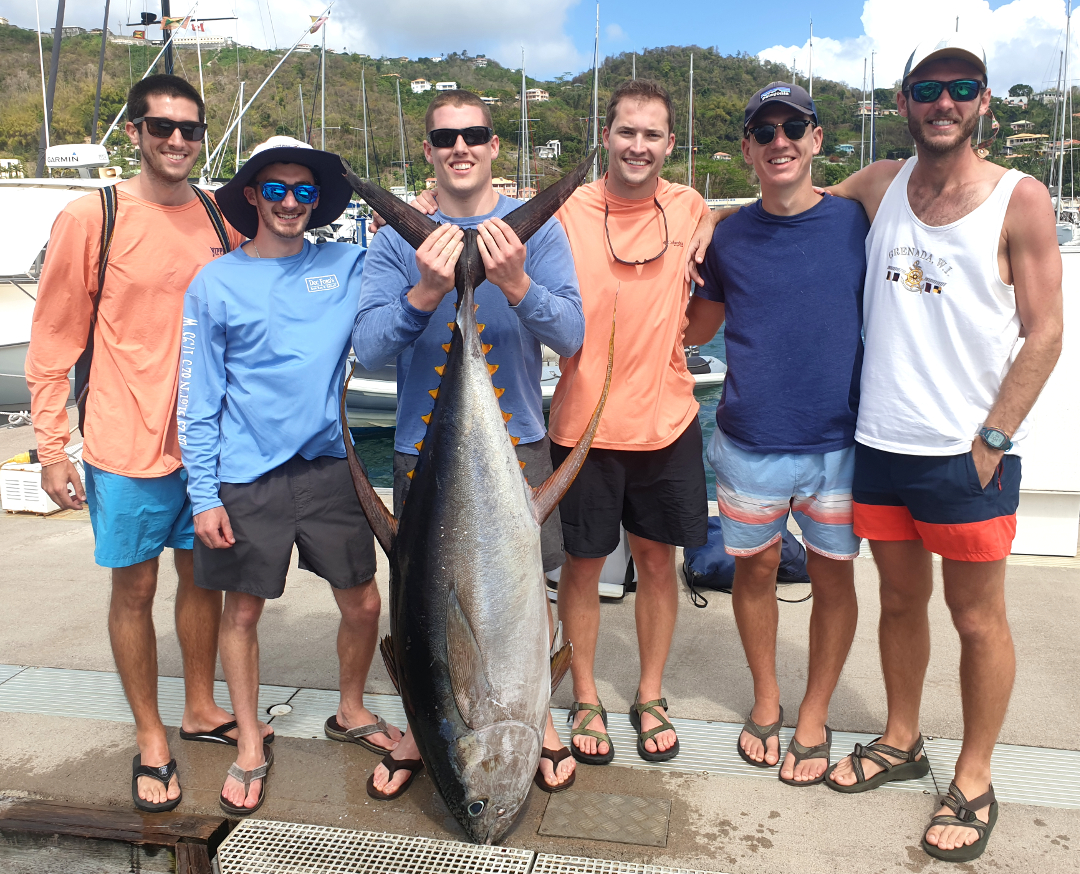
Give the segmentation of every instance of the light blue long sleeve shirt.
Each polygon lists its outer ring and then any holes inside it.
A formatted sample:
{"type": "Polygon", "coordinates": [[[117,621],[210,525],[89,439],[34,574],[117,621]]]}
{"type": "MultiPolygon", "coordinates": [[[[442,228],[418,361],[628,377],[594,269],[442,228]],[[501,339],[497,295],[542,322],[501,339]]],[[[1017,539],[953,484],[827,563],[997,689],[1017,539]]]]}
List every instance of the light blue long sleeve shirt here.
{"type": "MultiPolygon", "coordinates": [[[[542,365],[541,343],[567,358],[576,353],[584,340],[584,319],[576,273],[567,237],[560,223],[552,217],[526,244],[525,271],[532,283],[524,298],[512,308],[500,289],[486,280],[475,291],[478,321],[486,325],[482,339],[493,346],[486,359],[500,368],[493,378],[495,386],[507,389],[500,401],[503,410],[513,414],[507,425],[511,434],[525,443],[541,440],[546,433],[540,384],[542,365]]],[[[415,444],[423,438],[426,428],[420,417],[430,413],[435,402],[428,392],[441,382],[434,366],[445,364],[447,355],[442,347],[452,336],[446,324],[455,320],[456,291],[449,293],[432,313],[413,307],[405,296],[421,279],[412,247],[387,226],[374,236],[366,262],[352,344],[361,366],[374,370],[396,358],[398,407],[395,450],[416,455],[415,444]]],[[[489,214],[466,218],[448,217],[439,211],[433,218],[439,222],[451,222],[465,228],[476,227],[486,219],[506,216],[522,203],[500,195],[496,209],[489,214]]]]}
{"type": "Polygon", "coordinates": [[[177,417],[182,459],[188,474],[188,491],[195,515],[220,505],[219,483],[250,483],[298,454],[309,460],[322,456],[345,457],[340,418],[340,399],[366,250],[350,244],[330,243],[317,246],[305,242],[303,252],[286,258],[253,258],[238,249],[207,264],[195,277],[185,295],[177,417]]]}

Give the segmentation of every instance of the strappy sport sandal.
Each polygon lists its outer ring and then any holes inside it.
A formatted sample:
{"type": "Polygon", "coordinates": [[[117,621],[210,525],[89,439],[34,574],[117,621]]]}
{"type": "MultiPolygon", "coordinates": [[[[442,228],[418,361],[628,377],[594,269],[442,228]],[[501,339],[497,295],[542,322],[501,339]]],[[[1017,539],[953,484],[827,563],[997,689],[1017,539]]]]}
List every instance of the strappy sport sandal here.
{"type": "Polygon", "coordinates": [[[573,757],[579,762],[592,765],[607,765],[614,759],[614,747],[610,737],[607,733],[591,729],[587,727],[598,715],[606,727],[608,720],[608,715],[601,702],[596,704],[573,702],[569,710],[567,721],[572,724],[575,713],[580,711],[588,713],[578,726],[571,728],[571,743],[570,747],[573,757]],[[573,742],[575,736],[589,736],[608,744],[608,752],[604,754],[591,754],[582,752],[573,742]]]}
{"type": "Polygon", "coordinates": [[[383,718],[376,716],[376,722],[365,725],[347,729],[340,725],[335,715],[329,716],[324,725],[324,732],[327,737],[336,741],[357,744],[372,752],[379,754],[388,754],[392,749],[378,745],[367,739],[370,734],[382,733],[390,738],[389,727],[383,718]]]}
{"type": "Polygon", "coordinates": [[[382,765],[387,768],[391,781],[398,770],[406,770],[410,773],[408,779],[396,790],[388,794],[380,791],[374,785],[374,772],[369,776],[366,786],[368,796],[376,800],[385,801],[394,800],[406,792],[415,778],[424,768],[424,762],[419,759],[407,759],[395,760],[388,752],[381,761],[382,765]]]}
{"type": "Polygon", "coordinates": [[[649,752],[644,745],[646,741],[652,739],[658,734],[668,730],[675,731],[674,727],[664,712],[668,705],[665,697],[642,703],[638,703],[636,699],[628,715],[634,730],[638,732],[637,751],[639,757],[646,761],[653,762],[669,761],[678,755],[680,747],[678,737],[671,748],[663,751],[649,752]],[[646,712],[660,721],[660,725],[646,731],[641,731],[641,715],[646,712]]]}
{"type": "MultiPolygon", "coordinates": [[[[571,774],[565,781],[553,786],[548,784],[539,766],[534,776],[534,782],[539,788],[548,793],[555,793],[567,790],[573,786],[576,779],[576,771],[571,774]]],[[[556,750],[542,747],[541,758],[550,761],[557,776],[558,765],[567,758],[571,757],[571,753],[568,748],[564,746],[556,750]]]]}
{"type": "MultiPolygon", "coordinates": [[[[797,787],[811,786],[819,784],[824,781],[825,775],[828,771],[831,754],[832,730],[826,724],[825,729],[826,739],[823,743],[810,747],[806,747],[799,743],[792,737],[786,752],[794,757],[793,770],[801,761],[822,758],[826,759],[827,765],[826,769],[816,779],[805,781],[800,781],[793,779],[787,779],[782,776],[778,775],[779,780],[785,784],[797,787]]],[[[781,770],[785,754],[780,760],[781,770]]]]}
{"type": "Polygon", "coordinates": [[[840,763],[833,764],[825,773],[825,783],[829,788],[841,793],[852,794],[872,790],[888,782],[918,779],[928,774],[931,767],[925,752],[920,760],[915,758],[923,752],[924,740],[921,735],[910,750],[905,751],[880,743],[880,737],[867,746],[856,743],[851,755],[852,767],[856,777],[856,783],[849,785],[838,784],[831,777],[840,763]],[[862,759],[867,759],[885,769],[867,779],[861,763],[862,759]],[[893,763],[883,757],[887,755],[900,759],[900,763],[893,763]]]}
{"type": "Polygon", "coordinates": [[[992,784],[986,793],[969,802],[953,781],[946,795],[941,798],[941,803],[949,808],[954,813],[937,815],[932,818],[922,839],[922,847],[927,854],[938,859],[951,862],[969,862],[981,856],[985,850],[991,833],[998,818],[998,805],[992,784]],[[931,827],[949,825],[966,827],[976,831],[980,837],[974,843],[949,850],[943,850],[927,842],[926,835],[931,827]],[[976,817],[976,811],[989,804],[988,821],[984,823],[976,817]]]}
{"type": "MultiPolygon", "coordinates": [[[[779,709],[779,719],[771,725],[757,725],[749,716],[744,723],[743,730],[762,741],[767,755],[767,740],[772,737],[776,737],[779,745],[779,735],[784,719],[784,713],[782,705],[779,709]]],[[[737,739],[736,748],[739,755],[744,761],[752,766],[760,768],[768,768],[777,767],[782,760],[781,756],[775,764],[769,764],[763,758],[760,762],[752,758],[745,752],[737,739]]]]}
{"type": "MultiPolygon", "coordinates": [[[[166,765],[158,767],[144,766],[141,762],[141,754],[137,754],[133,759],[132,766],[132,799],[135,806],[138,810],[146,812],[166,812],[174,809],[182,802],[182,792],[177,798],[158,803],[150,802],[139,797],[138,790],[138,777],[146,777],[159,781],[167,790],[172,777],[177,773],[177,764],[175,759],[171,759],[166,765]]],[[[177,781],[179,789],[179,779],[177,781]]]]}
{"type": "Polygon", "coordinates": [[[244,785],[245,798],[252,782],[256,780],[262,780],[262,785],[258,802],[251,808],[240,806],[234,806],[226,800],[222,792],[219,796],[219,805],[225,813],[235,816],[247,816],[258,811],[263,804],[267,795],[268,773],[273,764],[274,756],[272,747],[264,743],[263,748],[265,762],[261,765],[251,770],[243,770],[235,762],[228,768],[228,776],[232,777],[244,785]]]}

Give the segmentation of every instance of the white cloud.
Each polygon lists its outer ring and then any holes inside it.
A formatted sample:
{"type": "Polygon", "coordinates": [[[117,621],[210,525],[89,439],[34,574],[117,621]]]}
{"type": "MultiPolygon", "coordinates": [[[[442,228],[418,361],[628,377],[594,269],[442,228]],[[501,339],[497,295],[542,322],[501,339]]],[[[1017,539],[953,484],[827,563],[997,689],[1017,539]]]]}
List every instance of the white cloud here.
{"type": "Polygon", "coordinates": [[[620,25],[616,23],[611,23],[605,29],[605,34],[608,40],[614,42],[618,42],[627,39],[627,34],[620,25]]]}
{"type": "MultiPolygon", "coordinates": [[[[1003,96],[1010,86],[1021,81],[1038,89],[1054,86],[1058,72],[1059,51],[1064,48],[1065,10],[1063,0],[1018,0],[993,10],[986,0],[908,0],[901,9],[893,0],[866,0],[862,12],[863,36],[842,40],[814,35],[813,75],[846,82],[860,88],[863,76],[863,60],[875,52],[876,86],[889,87],[901,77],[906,60],[920,41],[955,30],[958,15],[961,29],[981,39],[986,51],[991,90],[1003,96]]],[[[790,66],[794,57],[800,75],[806,76],[809,57],[808,45],[798,46],[773,46],[758,53],[760,57],[790,66]]],[[[1079,43],[1074,32],[1072,54],[1079,43]]]]}

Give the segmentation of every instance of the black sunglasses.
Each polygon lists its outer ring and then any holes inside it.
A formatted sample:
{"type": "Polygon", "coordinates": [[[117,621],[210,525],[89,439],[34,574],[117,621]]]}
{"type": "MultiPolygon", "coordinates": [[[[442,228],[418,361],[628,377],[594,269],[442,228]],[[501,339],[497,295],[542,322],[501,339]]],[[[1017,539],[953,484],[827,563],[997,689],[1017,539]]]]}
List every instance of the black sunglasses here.
{"type": "Polygon", "coordinates": [[[609,208],[605,192],[605,233],[608,246],[613,258],[617,263],[628,266],[641,266],[657,260],[665,254],[669,246],[669,234],[666,214],[658,199],[654,196],[654,203],[659,211],[664,223],[664,238],[663,247],[657,255],[641,260],[625,260],[619,257],[614,251],[608,226],[609,208]]]}
{"type": "Polygon", "coordinates": [[[800,120],[789,120],[779,125],[775,124],[765,124],[747,130],[747,134],[753,136],[757,143],[765,145],[773,141],[777,127],[782,127],[786,138],[793,141],[801,139],[808,128],[816,126],[814,121],[802,119],[800,120]]]}
{"type": "Polygon", "coordinates": [[[137,127],[144,122],[146,132],[155,138],[168,139],[176,129],[180,130],[182,138],[187,141],[199,142],[203,140],[208,124],[198,122],[184,121],[178,122],[170,119],[159,117],[139,117],[131,120],[131,123],[137,127]]]}
{"type": "Polygon", "coordinates": [[[948,82],[929,80],[912,83],[904,89],[914,102],[923,103],[932,103],[938,100],[943,92],[947,90],[952,100],[958,102],[969,102],[976,99],[981,92],[983,86],[980,81],[971,79],[962,79],[948,82]]]}
{"type": "Polygon", "coordinates": [[[464,140],[466,146],[478,146],[490,142],[494,135],[493,129],[485,126],[472,126],[461,129],[433,129],[428,134],[428,141],[433,147],[442,148],[450,148],[454,147],[459,136],[464,140]]]}

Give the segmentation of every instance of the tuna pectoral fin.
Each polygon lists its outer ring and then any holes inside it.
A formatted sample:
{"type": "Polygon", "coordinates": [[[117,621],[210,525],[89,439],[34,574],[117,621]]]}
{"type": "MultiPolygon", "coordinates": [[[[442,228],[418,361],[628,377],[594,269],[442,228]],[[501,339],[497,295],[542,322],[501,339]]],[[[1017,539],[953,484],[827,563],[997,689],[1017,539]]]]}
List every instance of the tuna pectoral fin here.
{"type": "Polygon", "coordinates": [[[593,162],[594,150],[571,172],[504,218],[505,222],[511,226],[521,243],[525,243],[569,198],[584,179],[593,162]]]}
{"type": "Polygon", "coordinates": [[[472,629],[454,590],[448,596],[446,628],[447,660],[452,689],[458,710],[464,722],[474,729],[482,725],[513,718],[508,710],[497,698],[486,673],[483,657],[472,629]]]}
{"type": "Polygon", "coordinates": [[[572,664],[573,647],[571,642],[568,642],[551,657],[551,692],[553,695],[572,664]]]}
{"type": "Polygon", "coordinates": [[[391,635],[385,635],[380,642],[380,652],[382,656],[385,667],[396,689],[400,694],[400,688],[397,673],[396,658],[394,652],[393,641],[391,635]]]}
{"type": "Polygon", "coordinates": [[[397,521],[376,493],[358,456],[355,451],[348,425],[346,403],[348,384],[352,374],[352,370],[346,377],[341,397],[341,418],[346,456],[354,486],[363,511],[374,534],[384,551],[388,556],[397,531],[397,521]]]}
{"type": "Polygon", "coordinates": [[[576,477],[585,460],[599,425],[608,394],[612,375],[615,328],[615,314],[613,309],[613,315],[609,346],[609,356],[604,387],[600,398],[589,424],[575,447],[559,467],[544,483],[532,492],[534,515],[537,523],[542,525],[565,494],[576,477]]]}
{"type": "Polygon", "coordinates": [[[416,250],[439,225],[414,208],[407,205],[396,197],[377,185],[359,179],[346,160],[342,158],[343,174],[355,192],[416,250]]]}

